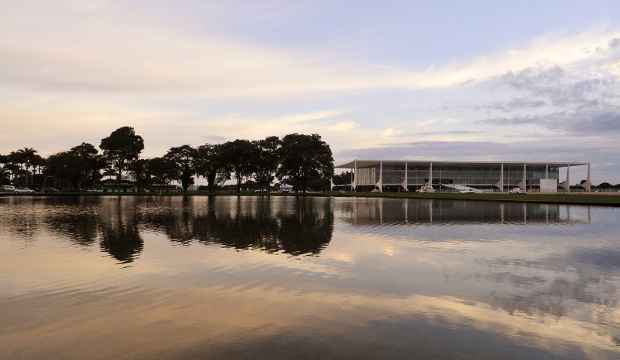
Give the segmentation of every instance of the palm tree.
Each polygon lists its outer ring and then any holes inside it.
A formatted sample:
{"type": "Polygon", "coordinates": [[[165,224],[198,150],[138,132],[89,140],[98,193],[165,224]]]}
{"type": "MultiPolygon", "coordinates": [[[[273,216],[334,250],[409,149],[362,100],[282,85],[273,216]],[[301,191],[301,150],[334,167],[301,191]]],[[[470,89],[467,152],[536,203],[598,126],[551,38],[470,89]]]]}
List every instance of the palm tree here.
{"type": "Polygon", "coordinates": [[[38,158],[42,158],[37,154],[37,151],[33,148],[26,147],[11,153],[9,156],[12,157],[13,162],[18,166],[19,172],[23,174],[25,178],[26,182],[26,186],[30,186],[32,182],[32,174],[31,169],[35,166],[34,164],[38,162],[38,158]]]}

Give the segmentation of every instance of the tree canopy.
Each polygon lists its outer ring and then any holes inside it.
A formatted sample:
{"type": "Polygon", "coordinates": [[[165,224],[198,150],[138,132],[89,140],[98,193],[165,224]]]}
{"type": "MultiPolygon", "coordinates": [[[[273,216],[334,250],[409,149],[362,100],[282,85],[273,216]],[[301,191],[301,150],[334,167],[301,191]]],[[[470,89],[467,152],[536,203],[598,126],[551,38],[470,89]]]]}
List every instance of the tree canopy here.
{"type": "Polygon", "coordinates": [[[184,192],[186,192],[190,186],[194,183],[193,176],[196,172],[194,166],[197,150],[188,145],[182,145],[184,146],[174,147],[169,150],[164,157],[166,159],[172,162],[176,168],[175,177],[174,179],[180,181],[184,192]]]}
{"type": "Polygon", "coordinates": [[[222,144],[220,151],[220,155],[223,162],[226,166],[228,170],[233,172],[236,179],[236,189],[237,193],[240,193],[242,180],[247,177],[251,176],[256,171],[256,161],[258,153],[257,146],[253,143],[247,140],[242,140],[238,139],[233,141],[222,144]]]}
{"type": "Polygon", "coordinates": [[[305,193],[310,184],[321,184],[321,188],[328,184],[334,172],[333,156],[329,145],[317,134],[308,135],[300,134],[288,134],[282,140],[282,144],[280,150],[281,165],[278,171],[278,177],[283,181],[290,183],[298,191],[305,193]]]}
{"type": "Polygon", "coordinates": [[[142,137],[136,134],[134,128],[126,126],[113,131],[109,136],[101,140],[100,148],[102,149],[106,158],[110,163],[113,169],[116,171],[118,184],[122,181],[122,174],[126,169],[128,163],[137,159],[144,148],[144,142],[142,137]]]}
{"type": "Polygon", "coordinates": [[[203,177],[207,182],[209,191],[214,192],[217,186],[234,176],[236,193],[240,193],[243,185],[245,189],[262,189],[268,192],[275,181],[292,185],[301,193],[310,188],[318,190],[327,188],[334,171],[332,154],[329,145],[323,141],[319,135],[290,134],[281,139],[275,135],[257,140],[237,139],[219,144],[206,144],[196,147],[185,145],[170,148],[163,157],[140,158],[144,145],[144,139],[131,127],[125,126],[115,130],[101,140],[99,148],[92,144],[84,142],[67,150],[53,154],[46,159],[40,156],[34,148],[25,147],[0,156],[0,184],[10,184],[18,186],[29,186],[39,189],[83,190],[103,186],[114,186],[105,183],[114,178],[119,189],[133,189],[141,192],[156,189],[169,189],[178,182],[184,192],[195,182],[195,177],[203,177]]]}
{"type": "MultiPolygon", "coordinates": [[[[196,155],[194,159],[194,166],[196,173],[202,176],[207,180],[208,186],[208,191],[212,193],[215,191],[215,186],[218,179],[218,175],[224,174],[226,172],[227,166],[221,155],[221,151],[222,145],[217,145],[205,144],[197,148],[196,155]]],[[[221,176],[225,178],[228,176],[221,176]]]]}

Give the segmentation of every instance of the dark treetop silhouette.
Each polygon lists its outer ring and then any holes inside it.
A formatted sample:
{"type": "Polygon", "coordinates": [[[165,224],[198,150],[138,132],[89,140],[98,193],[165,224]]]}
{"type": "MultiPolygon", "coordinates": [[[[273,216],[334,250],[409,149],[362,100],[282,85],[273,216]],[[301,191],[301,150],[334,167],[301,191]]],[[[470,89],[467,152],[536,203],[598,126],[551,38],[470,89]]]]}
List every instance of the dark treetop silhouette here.
{"type": "Polygon", "coordinates": [[[78,191],[100,188],[104,185],[141,192],[175,189],[173,182],[178,182],[185,193],[195,181],[195,176],[202,176],[207,182],[209,192],[213,192],[227,180],[234,178],[236,191],[260,189],[268,192],[277,178],[277,185],[288,184],[296,191],[304,193],[308,190],[328,190],[334,171],[332,152],[328,144],[317,134],[288,134],[281,139],[276,136],[254,141],[238,139],[220,144],[206,144],[196,147],[185,145],[170,148],[164,156],[147,159],[139,158],[144,148],[144,139],[131,127],[126,126],[115,130],[108,136],[102,139],[99,147],[102,153],[92,144],[84,143],[50,156],[46,159],[38,155],[34,148],[25,148],[0,156],[0,185],[12,185],[32,188],[43,191],[78,191]]]}

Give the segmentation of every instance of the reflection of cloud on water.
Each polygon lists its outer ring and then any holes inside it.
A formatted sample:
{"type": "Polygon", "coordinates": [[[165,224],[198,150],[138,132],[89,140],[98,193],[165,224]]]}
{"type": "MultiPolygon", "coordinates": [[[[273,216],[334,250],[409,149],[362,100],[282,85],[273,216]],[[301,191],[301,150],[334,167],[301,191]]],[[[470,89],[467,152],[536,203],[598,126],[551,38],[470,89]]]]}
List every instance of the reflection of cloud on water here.
{"type": "MultiPolygon", "coordinates": [[[[468,344],[449,344],[457,338],[481,342],[480,348],[489,349],[501,341],[504,346],[537,347],[562,355],[564,351],[585,348],[613,352],[620,325],[618,302],[620,252],[616,251],[617,227],[610,216],[604,223],[568,224],[501,225],[485,223],[441,226],[392,222],[360,224],[344,223],[338,216],[341,203],[338,199],[310,199],[301,202],[294,199],[224,198],[217,200],[170,198],[105,198],[83,205],[79,214],[71,204],[45,212],[35,206],[22,209],[33,214],[34,245],[26,256],[11,258],[0,266],[0,274],[19,268],[24,258],[34,265],[20,272],[20,282],[12,281],[15,295],[31,293],[4,307],[9,312],[35,300],[39,291],[56,293],[54,299],[85,303],[74,319],[68,308],[50,327],[26,334],[32,338],[88,318],[80,333],[105,332],[105,326],[88,317],[88,304],[113,295],[127,307],[121,314],[113,302],[93,305],[90,315],[95,319],[103,313],[113,322],[138,321],[127,325],[127,334],[152,328],[164,333],[153,337],[177,336],[175,343],[190,347],[208,341],[227,345],[239,341],[273,341],[274,336],[314,334],[329,334],[325,342],[334,343],[333,338],[359,339],[358,346],[379,333],[400,336],[401,343],[413,344],[418,339],[432,339],[414,344],[423,347],[431,344],[453,350],[468,344]],[[217,340],[187,329],[204,331],[205,323],[224,331],[217,340]],[[130,270],[122,271],[114,261],[134,261],[130,270]],[[114,258],[101,259],[100,251],[114,258]],[[179,330],[189,339],[178,339],[179,330]],[[596,235],[585,237],[588,228],[596,235]],[[171,324],[169,328],[156,325],[171,324]]],[[[0,213],[0,220],[9,234],[23,223],[0,213]]],[[[62,303],[40,305],[44,312],[55,312],[62,303]]],[[[0,246],[11,251],[18,242],[9,242],[0,246]]]]}
{"type": "MultiPolygon", "coordinates": [[[[315,291],[303,292],[284,286],[275,288],[255,285],[238,287],[189,287],[165,289],[154,292],[145,287],[133,289],[116,288],[117,295],[90,297],[81,301],[81,312],[73,311],[74,298],[57,298],[54,305],[55,311],[44,322],[20,326],[10,316],[4,326],[11,326],[13,331],[5,333],[3,340],[12,347],[54,331],[54,337],[27,351],[49,352],[60,344],[71,343],[78,332],[80,346],[70,348],[73,354],[86,354],[94,349],[104,358],[110,349],[101,348],[101,338],[115,334],[117,347],[131,349],[133,354],[146,356],[158,354],[205,356],[230,353],[236,349],[250,350],[256,342],[269,342],[275,355],[291,337],[300,336],[307,341],[297,342],[296,354],[306,351],[323,351],[340,358],[352,351],[363,349],[379,354],[431,354],[441,348],[441,354],[458,355],[459,350],[472,350],[483,358],[510,354],[519,358],[547,358],[552,354],[564,356],[596,357],[617,355],[619,351],[611,326],[545,315],[533,316],[520,312],[509,313],[487,304],[448,296],[417,296],[401,297],[315,291]],[[96,314],[105,314],[107,321],[101,322],[96,314]],[[141,333],[140,341],[135,336],[131,333],[141,333]],[[324,340],[323,347],[314,348],[324,340]]],[[[14,314],[23,306],[37,311],[50,306],[41,302],[45,299],[30,298],[2,304],[14,314]]],[[[374,354],[361,352],[359,356],[374,354]]]]}

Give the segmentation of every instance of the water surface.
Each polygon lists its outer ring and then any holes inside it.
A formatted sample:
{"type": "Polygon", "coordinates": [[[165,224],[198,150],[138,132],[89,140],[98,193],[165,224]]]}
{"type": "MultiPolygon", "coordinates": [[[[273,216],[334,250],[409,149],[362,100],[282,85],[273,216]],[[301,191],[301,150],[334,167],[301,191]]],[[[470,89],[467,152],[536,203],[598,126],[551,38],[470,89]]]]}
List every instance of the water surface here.
{"type": "Polygon", "coordinates": [[[11,359],[203,358],[216,359],[300,359],[331,358],[542,359],[557,358],[616,359],[620,357],[620,210],[615,208],[506,203],[387,199],[261,197],[109,197],[0,197],[0,357],[11,359]]]}

